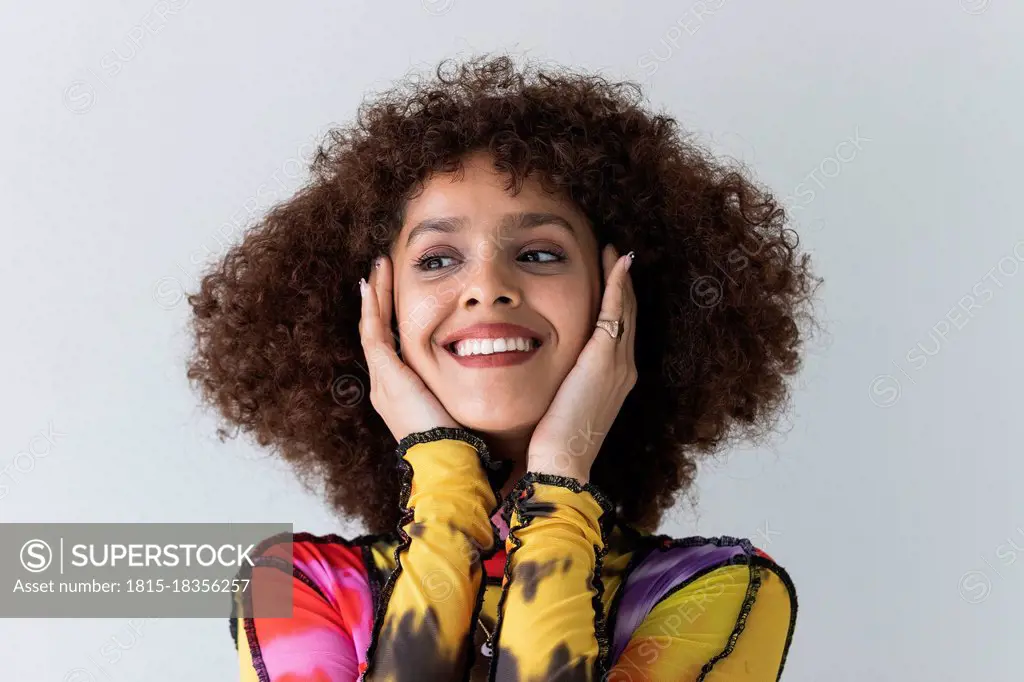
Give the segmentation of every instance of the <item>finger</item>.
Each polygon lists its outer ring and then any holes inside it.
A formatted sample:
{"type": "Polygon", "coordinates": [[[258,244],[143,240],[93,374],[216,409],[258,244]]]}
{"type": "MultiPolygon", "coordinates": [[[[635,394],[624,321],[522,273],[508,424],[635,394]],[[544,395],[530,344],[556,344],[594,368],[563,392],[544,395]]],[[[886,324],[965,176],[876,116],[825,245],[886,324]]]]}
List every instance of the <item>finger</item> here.
{"type": "Polygon", "coordinates": [[[377,341],[393,351],[395,347],[395,341],[390,329],[391,301],[390,271],[385,271],[386,266],[382,264],[379,268],[371,266],[371,271],[368,280],[369,289],[367,296],[372,307],[372,318],[376,325],[375,336],[377,341]]]}
{"type": "Polygon", "coordinates": [[[606,289],[608,285],[615,265],[619,257],[619,254],[614,245],[608,244],[602,251],[602,270],[604,277],[604,283],[606,289]]]}
{"type": "Polygon", "coordinates": [[[631,295],[631,279],[628,274],[628,266],[632,264],[627,260],[623,259],[623,266],[620,272],[614,267],[620,260],[619,251],[610,243],[606,256],[609,260],[609,264],[605,271],[609,273],[607,286],[616,286],[622,288],[622,307],[620,317],[624,324],[623,336],[620,340],[621,345],[626,349],[626,337],[631,331],[634,325],[632,323],[633,312],[635,308],[635,300],[631,295]]]}
{"type": "Polygon", "coordinates": [[[360,311],[359,330],[360,342],[367,360],[372,380],[374,375],[373,364],[370,360],[377,344],[377,336],[376,327],[374,323],[375,313],[373,302],[369,300],[371,296],[370,284],[360,277],[359,286],[361,306],[360,311]]]}
{"type": "Polygon", "coordinates": [[[391,328],[393,309],[393,268],[389,257],[382,254],[377,262],[378,266],[374,268],[374,287],[376,291],[380,322],[383,330],[391,340],[390,347],[395,349],[395,335],[391,328]]]}
{"type": "MultiPolygon", "coordinates": [[[[615,320],[623,319],[624,303],[624,292],[622,284],[622,279],[625,273],[626,257],[620,257],[612,261],[614,257],[614,247],[609,247],[606,251],[608,261],[612,263],[607,269],[608,277],[598,319],[615,320]]],[[[614,339],[602,329],[595,327],[595,332],[605,336],[610,341],[614,343],[614,339]]]]}
{"type": "Polygon", "coordinates": [[[638,306],[630,268],[626,268],[623,278],[624,314],[624,322],[625,328],[622,340],[631,366],[635,367],[635,336],[637,324],[637,312],[638,306]]]}
{"type": "MultiPolygon", "coordinates": [[[[372,385],[379,383],[380,370],[388,365],[395,354],[392,348],[393,341],[387,331],[383,330],[380,323],[378,299],[371,283],[367,282],[365,286],[365,293],[362,297],[360,328],[361,341],[368,365],[372,385]]],[[[371,281],[374,279],[371,274],[371,281]]]]}
{"type": "MultiPolygon", "coordinates": [[[[637,304],[631,276],[629,271],[632,263],[628,253],[620,259],[617,259],[609,269],[609,280],[607,289],[617,289],[621,291],[621,312],[618,318],[622,321],[623,327],[622,335],[617,344],[621,354],[619,357],[635,371],[635,340],[637,304]]],[[[608,251],[613,254],[618,254],[614,247],[608,251]]]]}
{"type": "Polygon", "coordinates": [[[622,301],[622,317],[625,327],[623,334],[623,339],[631,332],[634,326],[632,322],[635,315],[635,298],[632,286],[632,279],[629,273],[632,261],[629,257],[631,252],[622,257],[622,268],[615,273],[615,280],[610,284],[621,289],[622,301]]]}
{"type": "Polygon", "coordinates": [[[621,289],[622,307],[621,318],[623,327],[622,338],[618,341],[624,356],[632,364],[632,346],[636,324],[636,306],[629,269],[632,263],[628,253],[622,258],[622,267],[616,273],[612,286],[621,289]]]}

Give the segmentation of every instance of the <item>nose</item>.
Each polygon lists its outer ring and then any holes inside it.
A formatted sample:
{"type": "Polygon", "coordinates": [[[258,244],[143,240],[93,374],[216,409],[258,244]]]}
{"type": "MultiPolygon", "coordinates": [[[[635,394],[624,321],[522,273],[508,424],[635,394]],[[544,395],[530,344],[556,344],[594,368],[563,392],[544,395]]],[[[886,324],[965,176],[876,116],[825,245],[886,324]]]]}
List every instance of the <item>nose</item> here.
{"type": "Polygon", "coordinates": [[[481,306],[502,305],[513,308],[522,304],[522,292],[510,267],[505,264],[500,252],[487,254],[491,257],[481,257],[476,259],[469,269],[469,275],[461,292],[459,302],[460,307],[471,309],[481,306]]]}

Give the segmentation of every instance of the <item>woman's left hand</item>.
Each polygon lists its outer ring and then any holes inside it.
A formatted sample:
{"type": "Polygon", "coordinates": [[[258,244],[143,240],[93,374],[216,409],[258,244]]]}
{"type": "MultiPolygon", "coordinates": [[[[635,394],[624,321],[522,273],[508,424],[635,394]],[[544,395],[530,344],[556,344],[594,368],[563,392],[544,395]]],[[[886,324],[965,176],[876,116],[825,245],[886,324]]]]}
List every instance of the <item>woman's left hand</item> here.
{"type": "Polygon", "coordinates": [[[528,451],[527,471],[575,478],[582,483],[588,482],[592,464],[626,397],[635,385],[638,376],[634,356],[634,345],[636,322],[636,300],[628,270],[632,260],[630,255],[619,258],[614,246],[608,244],[602,252],[603,270],[606,277],[604,294],[598,319],[622,320],[624,329],[618,341],[597,325],[573,368],[562,383],[547,411],[533,432],[528,451]]]}

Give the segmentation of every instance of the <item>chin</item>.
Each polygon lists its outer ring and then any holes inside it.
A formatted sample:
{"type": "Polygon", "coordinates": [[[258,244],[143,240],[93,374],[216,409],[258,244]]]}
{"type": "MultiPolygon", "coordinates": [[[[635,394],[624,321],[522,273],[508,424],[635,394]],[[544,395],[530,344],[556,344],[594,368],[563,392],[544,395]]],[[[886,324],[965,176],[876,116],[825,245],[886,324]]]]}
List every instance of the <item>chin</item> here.
{"type": "Polygon", "coordinates": [[[498,435],[519,432],[530,429],[538,423],[543,415],[524,414],[513,414],[496,406],[464,406],[459,410],[450,411],[454,420],[469,429],[483,433],[498,435]]]}

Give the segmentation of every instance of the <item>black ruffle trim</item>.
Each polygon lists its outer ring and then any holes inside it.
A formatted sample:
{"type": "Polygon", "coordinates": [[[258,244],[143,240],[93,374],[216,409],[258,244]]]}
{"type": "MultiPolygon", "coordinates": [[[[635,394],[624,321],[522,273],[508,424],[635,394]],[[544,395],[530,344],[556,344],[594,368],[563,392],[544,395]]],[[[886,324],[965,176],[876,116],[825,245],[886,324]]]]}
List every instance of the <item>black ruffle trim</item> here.
{"type": "MultiPolygon", "coordinates": [[[[298,579],[315,590],[322,598],[326,599],[322,592],[307,575],[286,560],[279,557],[271,557],[257,556],[253,561],[252,565],[243,567],[245,571],[245,579],[251,579],[251,573],[257,567],[273,567],[287,574],[290,566],[292,576],[298,579]]],[[[256,630],[254,617],[244,617],[244,630],[252,664],[260,682],[271,682],[262,653],[256,630]]],[[[242,597],[243,602],[242,611],[252,613],[252,586],[250,582],[250,589],[245,590],[242,597]]],[[[231,621],[232,625],[231,629],[237,650],[239,645],[237,638],[237,605],[233,600],[231,621]]]]}
{"type": "Polygon", "coordinates": [[[611,501],[600,489],[590,482],[582,483],[574,478],[545,473],[527,472],[515,483],[502,507],[502,517],[507,525],[511,525],[511,515],[513,507],[526,490],[535,483],[539,483],[563,487],[577,493],[582,492],[589,492],[602,508],[603,513],[600,519],[602,526],[602,536],[606,535],[614,521],[614,505],[611,501]]]}
{"type": "Polygon", "coordinates": [[[592,599],[594,614],[595,637],[598,643],[598,654],[595,667],[595,680],[605,680],[608,672],[611,647],[603,605],[604,585],[602,575],[603,560],[608,551],[607,542],[607,534],[602,525],[602,546],[599,550],[595,545],[595,565],[593,581],[595,593],[592,599]]]}
{"type": "Polygon", "coordinates": [[[535,472],[528,472],[519,479],[510,492],[502,507],[502,514],[509,528],[508,537],[513,546],[506,556],[503,584],[497,607],[497,620],[487,644],[494,653],[488,672],[488,682],[495,682],[499,652],[498,642],[503,621],[504,607],[511,584],[512,555],[522,546],[515,532],[529,525],[533,520],[532,516],[520,513],[521,523],[513,528],[511,521],[512,512],[523,502],[530,499],[535,493],[534,484],[539,483],[563,487],[575,492],[589,492],[602,508],[599,524],[602,542],[601,548],[594,544],[595,563],[591,584],[595,591],[592,601],[595,636],[598,646],[593,679],[604,680],[608,673],[611,648],[603,606],[604,587],[601,572],[604,558],[608,551],[608,538],[614,523],[614,506],[601,490],[589,482],[584,484],[574,478],[535,472]]]}
{"type": "MultiPolygon", "coordinates": [[[[606,620],[607,631],[614,634],[617,622],[620,603],[624,597],[626,580],[654,548],[649,546],[645,547],[640,541],[643,537],[636,529],[618,521],[615,525],[626,540],[619,540],[629,545],[631,549],[623,550],[632,554],[620,576],[620,586],[612,600],[606,620]]],[[[608,668],[613,664],[610,659],[611,651],[609,651],[608,668]]]]}
{"type": "MultiPolygon", "coordinates": [[[[450,427],[435,427],[424,431],[411,433],[401,439],[396,448],[399,470],[402,478],[399,503],[401,514],[397,530],[399,541],[394,550],[395,567],[381,588],[369,644],[366,655],[367,666],[360,679],[367,679],[373,670],[380,633],[394,586],[403,569],[400,555],[407,549],[412,540],[404,528],[414,519],[414,509],[408,507],[411,490],[413,471],[405,456],[407,452],[413,445],[447,439],[460,440],[472,446],[476,451],[498,503],[492,511],[491,516],[501,505],[500,488],[508,477],[514,464],[510,461],[492,459],[485,441],[466,429],[450,427]]],[[[492,521],[492,547],[479,558],[481,583],[468,636],[468,661],[462,681],[468,681],[475,658],[473,639],[475,632],[476,617],[481,609],[486,585],[483,561],[495,553],[500,542],[500,536],[492,521]]]]}
{"type": "Polygon", "coordinates": [[[703,682],[711,671],[716,663],[731,654],[741,633],[745,628],[746,622],[752,608],[761,584],[761,568],[752,561],[753,556],[748,553],[748,566],[750,577],[744,599],[736,622],[725,647],[721,652],[710,659],[702,668],[695,682],[703,682]]]}
{"type": "Polygon", "coordinates": [[[492,458],[485,442],[478,436],[465,428],[443,427],[435,427],[428,430],[409,434],[401,439],[397,445],[396,452],[399,458],[403,460],[408,449],[417,444],[446,439],[460,440],[469,444],[476,450],[493,492],[499,490],[507,480],[514,465],[512,461],[492,458]]]}
{"type": "MultiPolygon", "coordinates": [[[[492,544],[490,549],[483,552],[479,558],[479,567],[481,574],[481,580],[472,615],[466,641],[466,648],[469,652],[466,667],[466,674],[462,682],[469,682],[476,659],[477,653],[474,641],[480,613],[482,608],[488,582],[484,562],[492,557],[503,545],[499,532],[494,523],[490,522],[492,533],[492,544]]],[[[495,492],[496,506],[489,512],[488,519],[490,519],[502,505],[501,497],[499,492],[495,492]]]]}
{"type": "MultiPolygon", "coordinates": [[[[504,607],[511,583],[511,575],[512,557],[522,544],[513,531],[518,529],[509,525],[509,531],[506,539],[514,546],[508,551],[503,572],[502,588],[496,608],[496,621],[490,637],[486,640],[486,644],[493,654],[488,669],[487,682],[495,682],[498,662],[500,655],[500,650],[497,645],[503,623],[504,607]]],[[[508,500],[515,499],[514,495],[510,495],[508,500]]]]}
{"type": "MultiPolygon", "coordinates": [[[[290,532],[282,532],[266,538],[259,542],[252,551],[257,558],[253,560],[255,564],[265,551],[270,547],[282,541],[290,543],[294,541],[294,534],[290,532]]],[[[235,645],[236,651],[238,648],[238,628],[237,619],[239,615],[239,607],[234,593],[230,594],[231,602],[231,608],[229,618],[229,630],[235,645]]],[[[235,574],[234,578],[249,580],[254,566],[242,566],[235,574]]],[[[248,590],[243,593],[243,599],[247,599],[243,608],[243,612],[251,612],[251,596],[248,590]]],[[[263,660],[259,661],[260,665],[255,665],[256,661],[254,658],[254,666],[259,674],[263,660]]],[[[252,619],[246,618],[247,623],[252,619]]]]}
{"type": "Polygon", "coordinates": [[[395,568],[391,572],[381,589],[372,627],[371,637],[366,654],[366,660],[367,666],[359,680],[368,679],[375,666],[376,650],[379,643],[379,638],[390,599],[395,583],[402,571],[402,566],[400,560],[400,554],[407,549],[411,541],[410,536],[405,532],[404,527],[413,520],[414,512],[407,505],[411,490],[412,468],[402,455],[398,460],[402,481],[399,504],[401,511],[401,516],[398,524],[399,540],[394,549],[395,568]]]}

